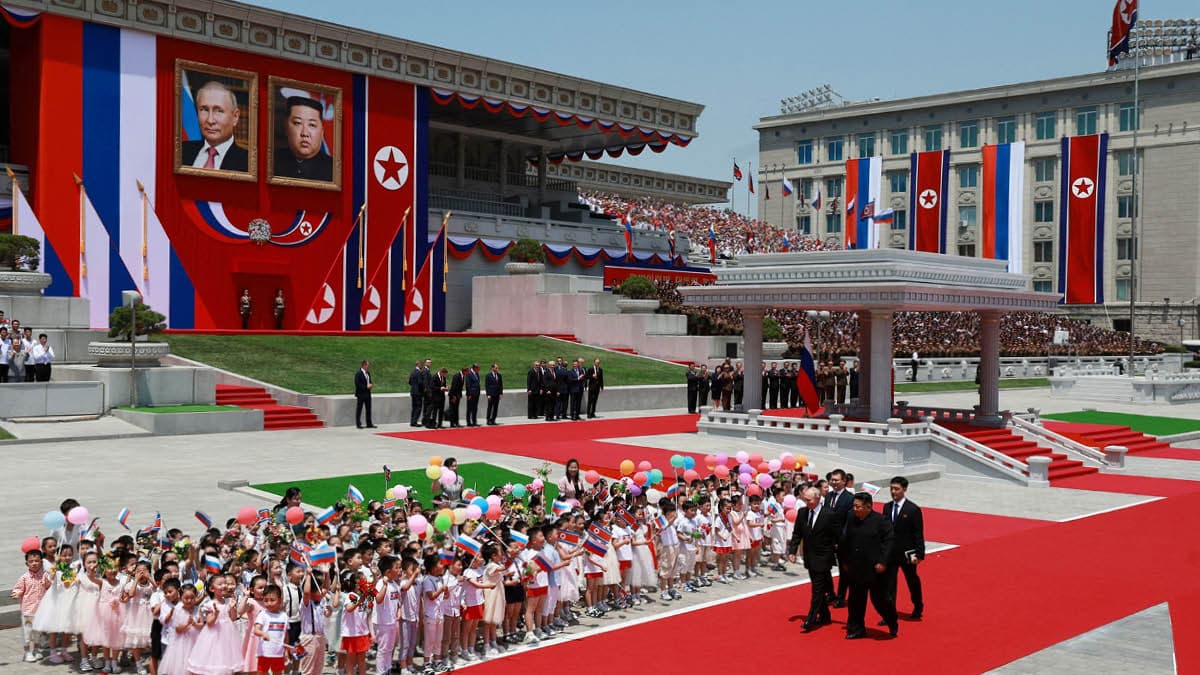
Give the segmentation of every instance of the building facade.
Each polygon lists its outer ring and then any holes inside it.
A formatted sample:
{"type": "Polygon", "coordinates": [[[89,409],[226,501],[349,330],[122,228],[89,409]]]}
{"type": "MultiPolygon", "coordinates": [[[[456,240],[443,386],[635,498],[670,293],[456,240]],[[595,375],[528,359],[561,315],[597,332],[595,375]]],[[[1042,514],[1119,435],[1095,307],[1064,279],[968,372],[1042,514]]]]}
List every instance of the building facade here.
{"type": "MultiPolygon", "coordinates": [[[[950,150],[946,252],[963,256],[980,256],[981,146],[1023,141],[1025,146],[1023,273],[1030,275],[1033,291],[1058,292],[1061,138],[1108,132],[1103,264],[1105,305],[1068,307],[1073,314],[1119,329],[1127,329],[1132,257],[1141,248],[1134,293],[1149,318],[1162,315],[1162,308],[1196,307],[1200,285],[1200,59],[1142,68],[1140,78],[1140,118],[1134,106],[1134,71],[1121,70],[889,101],[873,101],[763,118],[757,126],[760,145],[758,181],[771,187],[772,200],[759,199],[759,217],[842,246],[846,160],[877,156],[883,158],[882,207],[895,209],[894,221],[880,236],[880,247],[906,248],[909,241],[910,152],[950,150]],[[1133,129],[1137,128],[1140,159],[1137,203],[1134,199],[1133,129]],[[796,187],[794,194],[781,200],[784,176],[796,187]],[[819,188],[823,200],[819,213],[810,203],[819,188]],[[1140,248],[1133,237],[1134,211],[1140,248]]],[[[1161,340],[1179,340],[1178,322],[1163,327],[1161,340]]],[[[1155,337],[1159,331],[1138,318],[1137,334],[1155,337]]],[[[1191,319],[1186,338],[1200,329],[1191,319]]]]}

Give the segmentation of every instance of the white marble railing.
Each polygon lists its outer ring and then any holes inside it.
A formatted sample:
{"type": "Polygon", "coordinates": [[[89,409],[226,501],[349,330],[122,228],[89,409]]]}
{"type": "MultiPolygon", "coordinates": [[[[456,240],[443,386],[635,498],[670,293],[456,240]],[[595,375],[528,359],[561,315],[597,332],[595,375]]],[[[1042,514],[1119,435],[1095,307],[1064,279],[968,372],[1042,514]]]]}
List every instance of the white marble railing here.
{"type": "Polygon", "coordinates": [[[1062,366],[1054,369],[1054,377],[1087,377],[1104,376],[1109,377],[1123,374],[1115,366],[1100,366],[1087,365],[1083,366],[1062,366]]]}
{"type": "Polygon", "coordinates": [[[996,470],[1024,483],[1029,483],[1029,466],[1024,463],[937,424],[929,424],[929,432],[935,442],[944,447],[987,464],[996,470]]]}
{"type": "Polygon", "coordinates": [[[1192,371],[1193,372],[1175,373],[1165,373],[1151,374],[1148,378],[1152,381],[1162,383],[1183,383],[1187,384],[1194,383],[1200,383],[1200,372],[1192,371]]]}
{"type": "Polygon", "coordinates": [[[922,419],[929,418],[934,422],[971,422],[977,413],[976,409],[960,409],[913,405],[909,404],[905,401],[901,401],[892,409],[895,417],[910,419],[922,419]]]}
{"type": "Polygon", "coordinates": [[[1103,465],[1107,465],[1105,454],[1098,449],[1088,446],[1048,429],[1041,425],[1030,422],[1017,416],[1012,416],[1009,420],[1008,424],[1018,435],[1068,455],[1074,454],[1103,465]]]}

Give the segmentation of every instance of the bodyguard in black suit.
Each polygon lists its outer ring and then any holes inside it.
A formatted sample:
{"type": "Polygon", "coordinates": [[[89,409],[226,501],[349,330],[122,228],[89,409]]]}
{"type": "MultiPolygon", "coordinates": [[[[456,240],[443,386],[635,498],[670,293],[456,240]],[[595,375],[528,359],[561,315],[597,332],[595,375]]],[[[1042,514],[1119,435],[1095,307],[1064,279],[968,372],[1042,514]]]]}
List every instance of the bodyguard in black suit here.
{"type": "Polygon", "coordinates": [[[819,626],[832,623],[827,598],[833,591],[831,570],[836,560],[836,547],[842,528],[842,517],[823,505],[818,488],[809,487],[802,493],[806,508],[798,513],[787,549],[789,560],[794,562],[797,549],[803,544],[803,561],[811,579],[811,597],[809,611],[803,626],[807,632],[819,626]]]}
{"type": "Polygon", "coordinates": [[[555,371],[555,381],[557,389],[556,394],[556,405],[555,416],[559,419],[567,419],[570,394],[570,381],[569,372],[565,365],[561,362],[557,364],[555,371]]]}
{"type": "Polygon", "coordinates": [[[448,390],[448,404],[445,416],[451,428],[455,428],[459,427],[459,408],[465,383],[465,375],[466,367],[461,371],[457,372],[452,376],[448,390]]]}
{"type": "Polygon", "coordinates": [[[432,375],[426,386],[425,419],[425,427],[430,428],[441,428],[443,417],[443,408],[445,404],[446,392],[448,388],[446,377],[448,369],[442,368],[437,373],[432,375]]]}
{"type": "Polygon", "coordinates": [[[923,531],[923,517],[920,507],[905,497],[909,481],[901,475],[891,479],[890,487],[893,500],[884,506],[883,517],[891,523],[895,535],[885,574],[890,595],[894,607],[897,595],[897,571],[903,571],[914,608],[910,618],[921,619],[924,607],[921,581],[917,572],[918,564],[925,559],[925,543],[923,531]]]}
{"type": "Polygon", "coordinates": [[[410,401],[411,405],[410,426],[418,426],[421,416],[424,400],[424,392],[423,388],[424,378],[421,361],[417,361],[408,381],[410,389],[410,401]]]}
{"type": "Polygon", "coordinates": [[[542,389],[542,405],[546,421],[554,421],[556,418],[555,413],[557,409],[557,395],[558,389],[556,380],[557,376],[556,368],[553,361],[547,361],[542,368],[542,375],[541,379],[542,389]]]}
{"type": "Polygon", "coordinates": [[[842,576],[848,575],[852,578],[849,595],[846,639],[858,639],[866,636],[865,621],[866,604],[869,595],[872,604],[893,636],[898,634],[898,621],[894,602],[888,591],[888,585],[885,573],[892,552],[894,537],[890,522],[883,516],[872,510],[872,498],[867,492],[861,492],[854,495],[853,515],[847,522],[842,554],[842,560],[849,564],[842,568],[842,576]]]}
{"type": "Polygon", "coordinates": [[[587,417],[590,419],[596,417],[596,410],[598,399],[605,386],[603,371],[600,364],[600,358],[595,359],[592,367],[588,369],[586,373],[587,395],[587,417]]]}
{"type": "Polygon", "coordinates": [[[481,388],[478,364],[472,364],[472,367],[467,371],[465,384],[467,405],[466,408],[466,426],[473,427],[479,426],[477,419],[477,412],[481,388]]]}
{"type": "Polygon", "coordinates": [[[768,389],[769,401],[769,408],[774,409],[779,408],[780,374],[776,363],[773,362],[769,371],[768,371],[766,380],[768,389]]]}
{"type": "Polygon", "coordinates": [[[486,420],[488,425],[497,425],[496,419],[498,414],[498,407],[503,394],[503,382],[498,363],[493,363],[490,371],[486,377],[485,382],[485,391],[487,398],[486,420]]]}
{"type": "Polygon", "coordinates": [[[688,412],[693,414],[697,412],[697,399],[699,387],[699,376],[694,364],[690,364],[686,375],[687,389],[687,400],[688,412]]]}
{"type": "Polygon", "coordinates": [[[711,376],[706,365],[702,365],[698,375],[698,406],[703,407],[708,406],[709,396],[709,391],[711,387],[711,376]]]}
{"type": "Polygon", "coordinates": [[[360,369],[355,376],[356,418],[356,428],[363,428],[361,421],[362,411],[366,410],[366,428],[377,428],[373,423],[371,409],[372,401],[371,392],[373,385],[369,372],[370,362],[363,359],[360,369]]]}
{"type": "Polygon", "coordinates": [[[539,361],[535,361],[527,373],[527,415],[528,419],[535,419],[540,416],[541,408],[541,381],[542,373],[539,361]]]}
{"type": "MultiPolygon", "coordinates": [[[[827,477],[831,490],[825,497],[825,505],[838,514],[844,523],[849,518],[853,505],[853,494],[846,487],[846,475],[843,469],[834,469],[827,477]]],[[[849,576],[845,572],[845,565],[846,561],[840,551],[838,557],[839,575],[837,597],[834,606],[839,608],[845,606],[850,580],[849,576]]]]}
{"type": "Polygon", "coordinates": [[[569,411],[570,419],[574,421],[580,421],[584,386],[586,376],[581,364],[578,360],[572,361],[572,367],[568,372],[567,378],[569,395],[569,411]]]}

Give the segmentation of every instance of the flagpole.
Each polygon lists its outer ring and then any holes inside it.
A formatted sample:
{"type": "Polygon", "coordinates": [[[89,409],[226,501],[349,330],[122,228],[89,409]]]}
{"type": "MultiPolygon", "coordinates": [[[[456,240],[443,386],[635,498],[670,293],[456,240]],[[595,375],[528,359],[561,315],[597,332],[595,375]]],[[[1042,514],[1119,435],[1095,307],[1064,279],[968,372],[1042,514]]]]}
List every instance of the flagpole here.
{"type": "MultiPolygon", "coordinates": [[[[734,181],[731,187],[731,205],[730,210],[736,214],[736,184],[737,180],[735,175],[734,177],[734,181]]],[[[734,157],[732,162],[735,168],[736,166],[736,157],[734,157]]]]}
{"type": "Polygon", "coordinates": [[[785,220],[785,205],[784,203],[788,195],[786,195],[783,187],[786,180],[786,165],[780,162],[779,166],[781,170],[781,177],[780,198],[781,212],[780,229],[786,229],[785,220]]]}
{"type": "Polygon", "coordinates": [[[1129,375],[1133,378],[1134,372],[1135,303],[1137,287],[1136,267],[1138,257],[1142,248],[1137,236],[1137,224],[1140,208],[1138,196],[1139,163],[1138,135],[1141,119],[1139,94],[1141,50],[1130,50],[1134,55],[1134,118],[1132,144],[1132,178],[1131,191],[1133,206],[1131,217],[1131,235],[1129,301],[1129,375]]]}
{"type": "Polygon", "coordinates": [[[77,174],[73,174],[74,181],[76,182],[78,189],[78,198],[80,250],[80,271],[81,279],[86,278],[87,274],[86,255],[86,216],[85,212],[86,190],[82,180],[77,174]]]}
{"type": "MultiPolygon", "coordinates": [[[[5,170],[10,181],[10,188],[13,195],[12,222],[12,234],[15,236],[19,234],[19,218],[18,213],[20,209],[17,207],[18,201],[16,198],[20,189],[15,175],[11,168],[6,165],[5,170]]],[[[44,260],[46,256],[44,251],[39,252],[44,260]]]]}

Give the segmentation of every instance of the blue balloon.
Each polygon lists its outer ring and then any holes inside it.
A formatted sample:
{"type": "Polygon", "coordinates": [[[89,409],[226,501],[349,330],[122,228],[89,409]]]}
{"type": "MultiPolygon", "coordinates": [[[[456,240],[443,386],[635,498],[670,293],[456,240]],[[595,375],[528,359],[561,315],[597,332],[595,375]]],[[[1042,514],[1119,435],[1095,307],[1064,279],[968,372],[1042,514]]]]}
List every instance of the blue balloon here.
{"type": "Polygon", "coordinates": [[[513,486],[512,491],[513,496],[519,499],[523,498],[526,494],[526,489],[524,485],[518,484],[513,486]]]}
{"type": "Polygon", "coordinates": [[[683,456],[683,468],[686,470],[690,470],[694,469],[695,465],[695,459],[690,456],[683,456]]]}
{"type": "Polygon", "coordinates": [[[43,523],[46,529],[53,530],[64,526],[66,521],[64,515],[59,511],[49,511],[44,515],[43,523]]]}
{"type": "Polygon", "coordinates": [[[471,500],[470,504],[477,506],[482,512],[486,513],[490,506],[485,498],[478,496],[471,500]]]}
{"type": "Polygon", "coordinates": [[[661,470],[654,468],[649,473],[648,479],[651,484],[657,484],[661,483],[663,479],[663,475],[661,470]]]}

